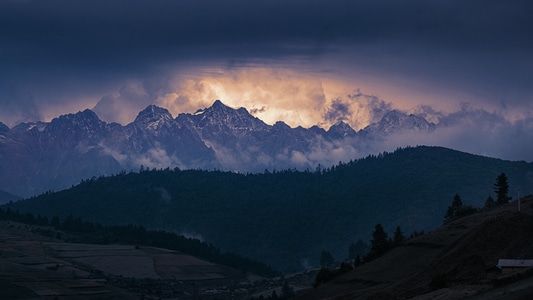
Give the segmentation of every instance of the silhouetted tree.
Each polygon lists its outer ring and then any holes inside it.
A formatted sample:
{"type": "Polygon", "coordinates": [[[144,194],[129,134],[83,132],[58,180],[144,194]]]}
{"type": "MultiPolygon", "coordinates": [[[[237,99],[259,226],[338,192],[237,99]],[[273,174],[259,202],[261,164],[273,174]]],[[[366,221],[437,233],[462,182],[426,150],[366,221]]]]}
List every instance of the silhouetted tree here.
{"type": "Polygon", "coordinates": [[[496,200],[496,204],[498,205],[507,204],[511,199],[512,198],[508,196],[509,188],[508,180],[506,174],[502,172],[496,179],[496,181],[494,184],[494,190],[497,196],[496,200]]]}
{"type": "Polygon", "coordinates": [[[371,241],[371,251],[378,256],[382,254],[387,251],[389,246],[388,239],[388,235],[385,231],[382,225],[378,223],[378,224],[375,225],[375,229],[373,233],[373,238],[371,241]]]}
{"type": "Polygon", "coordinates": [[[357,255],[354,260],[354,267],[356,267],[362,264],[361,256],[359,255],[357,255]]]}
{"type": "Polygon", "coordinates": [[[496,205],[496,204],[493,198],[489,195],[486,200],[484,204],[484,208],[485,210],[489,210],[495,207],[496,205]]]}
{"type": "Polygon", "coordinates": [[[397,227],[394,233],[393,241],[394,245],[398,245],[402,243],[405,239],[405,237],[402,231],[401,230],[400,226],[397,226],[397,227]]]}
{"type": "Polygon", "coordinates": [[[360,239],[358,239],[357,242],[353,243],[350,244],[348,251],[348,259],[353,259],[357,256],[361,256],[365,254],[367,252],[368,246],[365,242],[360,239]]]}
{"type": "Polygon", "coordinates": [[[454,197],[453,201],[451,206],[449,206],[444,218],[444,223],[447,223],[455,219],[469,215],[477,212],[478,210],[472,206],[470,205],[464,205],[459,195],[457,193],[454,197]]]}
{"type": "Polygon", "coordinates": [[[458,210],[463,206],[462,201],[459,195],[460,194],[456,194],[453,199],[452,205],[448,207],[447,211],[444,218],[445,219],[444,222],[447,223],[454,219],[456,217],[457,213],[458,210]]]}
{"type": "Polygon", "coordinates": [[[320,285],[321,284],[325,283],[331,279],[334,275],[334,273],[330,270],[327,268],[321,268],[317,274],[315,280],[315,282],[313,286],[316,287],[320,285]]]}

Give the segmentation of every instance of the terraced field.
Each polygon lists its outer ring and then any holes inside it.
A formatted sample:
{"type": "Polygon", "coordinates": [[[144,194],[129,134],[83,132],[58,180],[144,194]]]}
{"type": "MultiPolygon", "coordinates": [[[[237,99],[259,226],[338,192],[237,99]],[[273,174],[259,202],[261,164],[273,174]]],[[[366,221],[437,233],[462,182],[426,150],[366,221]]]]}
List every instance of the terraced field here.
{"type": "MultiPolygon", "coordinates": [[[[213,289],[245,278],[239,271],[175,251],[151,247],[141,247],[133,245],[102,245],[69,243],[55,238],[58,234],[50,228],[29,225],[8,221],[0,221],[0,290],[6,299],[51,299],[64,297],[76,299],[138,299],[142,296],[149,300],[151,295],[155,298],[163,296],[187,298],[203,290],[213,289]]],[[[66,232],[58,235],[68,238],[66,232]]]]}

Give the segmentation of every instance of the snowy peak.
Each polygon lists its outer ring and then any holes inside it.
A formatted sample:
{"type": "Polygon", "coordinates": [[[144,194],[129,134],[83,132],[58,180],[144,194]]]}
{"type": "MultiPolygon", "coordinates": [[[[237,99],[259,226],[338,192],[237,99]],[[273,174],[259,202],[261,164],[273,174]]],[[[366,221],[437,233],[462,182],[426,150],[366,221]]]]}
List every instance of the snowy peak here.
{"type": "Polygon", "coordinates": [[[290,126],[285,123],[286,122],[281,121],[277,121],[273,126],[275,128],[284,128],[288,130],[291,129],[290,126]]]}
{"type": "Polygon", "coordinates": [[[45,128],[49,125],[49,123],[43,122],[31,122],[27,123],[21,123],[11,129],[12,133],[13,132],[21,133],[29,131],[36,130],[40,132],[43,132],[45,128]]]}
{"type": "Polygon", "coordinates": [[[309,128],[298,127],[293,128],[281,121],[270,126],[252,115],[244,108],[231,108],[217,99],[210,107],[198,110],[195,114],[181,113],[174,119],[168,110],[154,105],[148,106],[138,114],[135,120],[126,126],[101,121],[95,113],[89,109],[73,114],[62,115],[48,123],[39,122],[23,123],[9,128],[0,122],[0,166],[6,166],[2,170],[17,170],[17,177],[11,172],[0,172],[0,189],[26,196],[47,190],[69,186],[84,178],[117,172],[126,169],[136,169],[141,165],[160,168],[168,167],[218,169],[248,172],[288,168],[311,169],[318,164],[330,165],[342,160],[349,160],[359,153],[372,149],[382,141],[397,134],[415,134],[432,130],[436,125],[428,122],[422,117],[395,110],[389,112],[379,121],[357,132],[346,123],[341,121],[330,127],[328,131],[316,126],[309,128]],[[48,174],[56,174],[55,184],[51,187],[48,174]]]}
{"type": "Polygon", "coordinates": [[[356,131],[343,121],[339,121],[339,122],[331,126],[327,132],[328,136],[329,136],[334,139],[341,139],[349,137],[353,137],[356,135],[356,131]]]}
{"type": "Polygon", "coordinates": [[[53,119],[48,126],[44,129],[49,132],[54,132],[60,134],[79,132],[84,132],[89,134],[93,134],[98,132],[104,128],[105,123],[99,119],[97,115],[90,108],[75,114],[69,114],[63,115],[58,118],[53,119]]]}
{"type": "Polygon", "coordinates": [[[223,109],[230,108],[224,104],[223,104],[221,100],[217,99],[212,105],[211,108],[216,109],[223,109]]]}
{"type": "Polygon", "coordinates": [[[58,118],[53,119],[51,123],[59,123],[57,122],[65,123],[69,123],[73,125],[83,126],[88,125],[100,124],[102,122],[97,115],[93,111],[89,109],[84,110],[74,114],[69,114],[63,115],[58,118]]]}
{"type": "Polygon", "coordinates": [[[134,124],[140,125],[140,127],[148,129],[157,130],[163,127],[170,127],[174,124],[174,120],[172,116],[168,110],[154,105],[150,105],[140,112],[134,121],[134,124]]]}
{"type": "Polygon", "coordinates": [[[364,129],[365,132],[370,132],[379,133],[383,135],[388,135],[395,131],[405,130],[426,131],[430,131],[435,128],[435,124],[429,122],[422,117],[411,114],[407,114],[403,112],[396,110],[392,110],[385,115],[378,123],[371,124],[364,129]]]}
{"type": "Polygon", "coordinates": [[[8,126],[1,122],[0,123],[0,134],[4,134],[6,133],[10,130],[8,126]]]}
{"type": "Polygon", "coordinates": [[[195,127],[201,130],[208,129],[217,132],[229,130],[235,133],[241,133],[252,131],[263,131],[268,130],[268,125],[259,119],[253,116],[244,108],[234,109],[223,104],[220,100],[216,100],[211,107],[198,111],[192,115],[188,115],[195,127]]]}

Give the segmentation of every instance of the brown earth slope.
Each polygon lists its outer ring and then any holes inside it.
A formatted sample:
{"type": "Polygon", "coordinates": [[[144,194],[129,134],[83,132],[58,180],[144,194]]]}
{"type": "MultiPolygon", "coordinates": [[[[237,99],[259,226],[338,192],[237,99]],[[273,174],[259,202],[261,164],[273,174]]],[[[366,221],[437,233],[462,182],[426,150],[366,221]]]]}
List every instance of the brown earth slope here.
{"type": "Polygon", "coordinates": [[[63,240],[68,239],[70,234],[56,230],[51,227],[34,226],[11,221],[0,221],[0,299],[100,299],[104,300],[119,299],[150,299],[169,298],[190,299],[200,296],[205,299],[229,299],[231,296],[227,290],[227,295],[219,288],[246,279],[240,271],[175,251],[151,247],[141,247],[133,245],[101,245],[68,243],[63,240]],[[205,291],[210,291],[210,294],[201,295],[205,291]]]}
{"type": "Polygon", "coordinates": [[[513,277],[503,274],[495,267],[499,258],[518,259],[533,259],[533,197],[521,198],[521,211],[518,212],[516,202],[484,212],[461,218],[424,235],[409,240],[402,245],[393,249],[380,258],[362,265],[300,296],[300,299],[409,299],[417,297],[421,299],[457,299],[475,297],[482,299],[519,299],[533,292],[533,280],[523,274],[513,277]],[[525,279],[507,286],[507,281],[517,281],[520,277],[525,279]]]}

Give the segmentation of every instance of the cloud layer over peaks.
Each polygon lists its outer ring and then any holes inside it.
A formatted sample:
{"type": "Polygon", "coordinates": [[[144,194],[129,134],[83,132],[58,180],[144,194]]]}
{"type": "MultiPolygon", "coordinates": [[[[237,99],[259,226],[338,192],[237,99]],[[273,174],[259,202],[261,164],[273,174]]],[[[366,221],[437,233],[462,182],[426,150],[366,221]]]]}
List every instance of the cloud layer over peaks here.
{"type": "Polygon", "coordinates": [[[528,0],[488,1],[475,0],[427,1],[412,0],[356,1],[333,0],[325,1],[238,0],[220,1],[167,0],[151,1],[135,0],[83,1],[0,0],[0,120],[11,126],[23,121],[49,120],[57,115],[94,108],[104,120],[125,123],[132,120],[137,112],[148,104],[159,104],[175,114],[209,106],[216,98],[233,107],[243,106],[270,124],[280,119],[292,126],[330,125],[342,119],[359,129],[375,121],[388,109],[429,111],[425,107],[445,115],[461,110],[461,102],[488,112],[497,112],[510,122],[528,119],[533,111],[533,17],[533,2],[528,0]]]}

